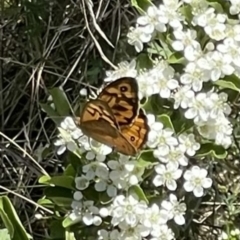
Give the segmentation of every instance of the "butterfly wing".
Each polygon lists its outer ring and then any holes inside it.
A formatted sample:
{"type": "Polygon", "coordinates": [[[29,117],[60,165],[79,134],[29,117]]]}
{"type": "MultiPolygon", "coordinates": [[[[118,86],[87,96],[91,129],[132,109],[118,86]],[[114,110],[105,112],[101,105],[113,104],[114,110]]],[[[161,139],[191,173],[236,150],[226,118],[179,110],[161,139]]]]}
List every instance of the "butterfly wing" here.
{"type": "Polygon", "coordinates": [[[148,135],[149,129],[147,118],[143,110],[141,108],[139,111],[139,114],[136,118],[131,126],[127,127],[122,127],[120,131],[121,131],[122,134],[136,150],[136,151],[142,148],[145,143],[146,143],[148,135]]]}
{"type": "Polygon", "coordinates": [[[111,109],[116,120],[120,127],[121,126],[127,126],[131,125],[135,118],[138,114],[139,109],[138,86],[136,79],[128,77],[124,77],[112,82],[105,87],[99,95],[98,98],[99,99],[107,103],[108,105],[111,109]]]}
{"type": "Polygon", "coordinates": [[[92,100],[86,103],[82,111],[80,120],[79,125],[83,133],[89,137],[108,146],[113,147],[117,151],[127,155],[135,155],[136,151],[135,147],[131,145],[128,141],[120,132],[118,128],[118,125],[114,117],[113,113],[111,109],[106,102],[96,99],[98,100],[92,100]]]}

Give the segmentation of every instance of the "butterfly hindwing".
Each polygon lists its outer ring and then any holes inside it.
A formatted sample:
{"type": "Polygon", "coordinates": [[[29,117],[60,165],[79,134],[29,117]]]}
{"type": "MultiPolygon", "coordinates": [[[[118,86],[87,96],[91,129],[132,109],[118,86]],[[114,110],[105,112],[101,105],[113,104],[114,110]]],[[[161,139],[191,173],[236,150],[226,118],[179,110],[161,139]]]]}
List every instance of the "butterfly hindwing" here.
{"type": "Polygon", "coordinates": [[[145,143],[146,143],[149,130],[149,127],[147,123],[147,118],[143,110],[141,108],[139,111],[139,115],[138,115],[133,123],[130,127],[125,127],[121,128],[121,132],[126,139],[137,149],[141,149],[145,143]]]}

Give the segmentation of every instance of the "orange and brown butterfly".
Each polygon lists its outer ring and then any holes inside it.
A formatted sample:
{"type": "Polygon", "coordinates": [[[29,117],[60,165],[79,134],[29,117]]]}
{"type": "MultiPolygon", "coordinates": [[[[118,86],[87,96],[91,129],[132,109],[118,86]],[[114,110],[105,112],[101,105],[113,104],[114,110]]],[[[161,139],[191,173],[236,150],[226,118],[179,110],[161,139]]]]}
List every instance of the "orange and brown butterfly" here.
{"type": "Polygon", "coordinates": [[[121,78],[105,86],[101,92],[95,100],[91,100],[87,102],[82,110],[77,124],[81,129],[84,134],[99,142],[114,148],[116,151],[126,155],[135,155],[143,146],[146,142],[149,129],[146,116],[143,110],[139,108],[138,87],[136,79],[128,77],[121,78]]]}

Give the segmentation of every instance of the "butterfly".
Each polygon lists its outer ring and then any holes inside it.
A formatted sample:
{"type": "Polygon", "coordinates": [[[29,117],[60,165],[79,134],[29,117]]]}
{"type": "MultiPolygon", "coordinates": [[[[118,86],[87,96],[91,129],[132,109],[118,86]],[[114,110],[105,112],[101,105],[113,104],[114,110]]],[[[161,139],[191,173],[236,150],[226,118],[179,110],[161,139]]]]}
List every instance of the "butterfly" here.
{"type": "Polygon", "coordinates": [[[143,110],[139,109],[138,86],[136,79],[128,77],[121,78],[107,85],[100,93],[96,99],[88,101],[84,106],[81,112],[80,117],[77,122],[77,124],[85,135],[97,141],[114,148],[116,151],[126,155],[135,155],[142,147],[146,143],[149,130],[146,116],[143,110]]]}

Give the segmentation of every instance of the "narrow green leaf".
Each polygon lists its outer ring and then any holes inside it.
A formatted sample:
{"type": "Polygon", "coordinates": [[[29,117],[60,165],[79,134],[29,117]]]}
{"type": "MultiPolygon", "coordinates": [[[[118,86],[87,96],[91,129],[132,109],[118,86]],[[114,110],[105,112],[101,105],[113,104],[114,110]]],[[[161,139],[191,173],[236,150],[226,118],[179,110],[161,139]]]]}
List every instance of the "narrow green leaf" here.
{"type": "Polygon", "coordinates": [[[49,117],[58,125],[60,124],[63,118],[63,117],[60,116],[52,107],[47,104],[40,103],[40,105],[43,111],[46,112],[49,117]]]}
{"type": "Polygon", "coordinates": [[[2,218],[3,214],[8,216],[3,219],[4,224],[5,223],[7,218],[7,227],[12,240],[28,240],[32,238],[26,231],[23,226],[12,204],[8,197],[5,196],[1,197],[0,198],[0,213],[2,218]]]}
{"type": "Polygon", "coordinates": [[[158,116],[157,117],[157,121],[159,121],[163,124],[165,128],[169,128],[173,130],[174,131],[175,131],[174,127],[169,116],[165,114],[163,114],[158,116]]]}
{"type": "Polygon", "coordinates": [[[9,234],[7,229],[0,229],[0,239],[3,240],[11,240],[11,238],[9,234]]]}
{"type": "Polygon", "coordinates": [[[48,182],[50,184],[54,184],[55,186],[62,187],[73,190],[75,190],[75,188],[74,177],[70,176],[66,176],[65,175],[61,176],[55,176],[49,179],[48,182]]]}
{"type": "Polygon", "coordinates": [[[69,115],[71,111],[70,112],[71,107],[68,100],[66,95],[63,90],[62,90],[59,88],[52,88],[54,89],[50,89],[49,92],[51,95],[53,99],[54,104],[56,108],[56,110],[59,114],[61,116],[67,116],[69,115]]]}
{"type": "Polygon", "coordinates": [[[139,200],[143,200],[144,201],[148,204],[149,203],[147,197],[146,197],[144,192],[140,186],[136,185],[131,187],[130,187],[129,191],[130,193],[134,193],[138,196],[139,200]]]}
{"type": "Polygon", "coordinates": [[[49,182],[51,178],[50,176],[43,175],[45,176],[40,177],[38,181],[40,184],[45,184],[46,182],[49,186],[49,182]]]}
{"type": "Polygon", "coordinates": [[[142,13],[144,13],[144,9],[145,10],[150,6],[152,5],[151,1],[147,0],[131,0],[131,2],[132,6],[136,8],[142,13]]]}
{"type": "Polygon", "coordinates": [[[230,76],[225,76],[224,79],[216,81],[214,84],[219,86],[223,88],[235,90],[234,91],[240,92],[240,80],[236,75],[232,75],[230,76]]]}
{"type": "Polygon", "coordinates": [[[81,218],[77,218],[77,219],[73,221],[68,215],[67,219],[66,217],[62,223],[63,227],[66,228],[67,228],[77,223],[82,221],[81,218]]]}
{"type": "Polygon", "coordinates": [[[207,155],[211,155],[216,158],[221,159],[222,159],[226,158],[227,154],[227,151],[221,146],[216,145],[212,143],[205,143],[207,144],[202,144],[201,147],[197,152],[195,156],[200,157],[206,156],[207,155]]]}
{"type": "Polygon", "coordinates": [[[64,172],[64,175],[67,176],[75,177],[76,175],[76,171],[72,165],[70,163],[66,168],[64,172]]]}

